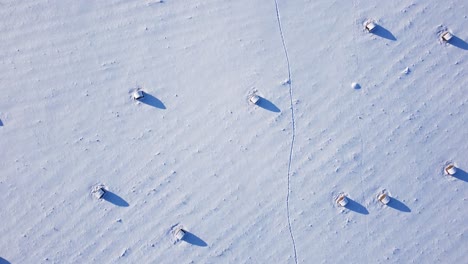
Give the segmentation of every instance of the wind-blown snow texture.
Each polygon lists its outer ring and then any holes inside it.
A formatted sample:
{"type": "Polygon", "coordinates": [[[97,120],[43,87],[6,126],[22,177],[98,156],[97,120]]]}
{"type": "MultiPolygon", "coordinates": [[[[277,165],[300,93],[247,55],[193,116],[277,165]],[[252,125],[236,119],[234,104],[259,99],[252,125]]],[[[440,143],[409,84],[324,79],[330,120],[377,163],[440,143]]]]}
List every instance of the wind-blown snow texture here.
{"type": "Polygon", "coordinates": [[[467,256],[468,143],[468,34],[467,1],[304,1],[199,0],[93,1],[1,1],[0,51],[0,168],[0,263],[398,263],[462,263],[467,256]],[[90,189],[100,182],[110,190],[101,201],[93,198],[90,189]],[[183,241],[175,243],[170,231],[179,224],[189,231],[183,241]],[[347,209],[338,208],[332,199],[343,192],[351,199],[347,209]],[[375,196],[385,188],[393,198],[388,206],[380,205],[375,196]],[[443,176],[443,166],[452,161],[460,170],[454,177],[443,176]],[[440,42],[439,36],[446,28],[456,36],[449,44],[440,42]],[[379,26],[373,34],[364,31],[363,23],[372,18],[379,26]],[[131,92],[140,87],[146,94],[143,102],[132,101],[131,92]],[[258,105],[249,104],[247,98],[253,91],[262,97],[258,105]],[[291,83],[287,82],[289,71],[278,23],[280,23],[289,60],[291,83]],[[350,88],[353,82],[359,83],[360,89],[350,88]]]}

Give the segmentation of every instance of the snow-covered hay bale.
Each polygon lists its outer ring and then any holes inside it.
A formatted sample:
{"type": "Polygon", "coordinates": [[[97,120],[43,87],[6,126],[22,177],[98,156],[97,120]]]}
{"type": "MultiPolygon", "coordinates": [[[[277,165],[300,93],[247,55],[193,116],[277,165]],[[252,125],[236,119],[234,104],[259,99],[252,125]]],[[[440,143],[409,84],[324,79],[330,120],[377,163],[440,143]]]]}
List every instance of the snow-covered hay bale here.
{"type": "Polygon", "coordinates": [[[174,231],[174,236],[177,241],[182,240],[184,237],[186,233],[186,231],[181,228],[179,228],[174,231]]]}
{"type": "Polygon", "coordinates": [[[452,164],[448,165],[445,169],[445,173],[449,175],[455,175],[457,171],[457,168],[452,164]]]}
{"type": "Polygon", "coordinates": [[[95,186],[94,186],[92,190],[92,193],[93,197],[97,199],[101,199],[104,195],[106,191],[105,185],[99,184],[95,186]]]}
{"type": "Polygon", "coordinates": [[[365,28],[369,33],[373,32],[376,28],[377,26],[374,22],[370,21],[365,23],[365,28]]]}
{"type": "Polygon", "coordinates": [[[133,92],[132,96],[134,100],[138,100],[143,98],[144,96],[143,92],[140,90],[136,90],[138,91],[133,92]]]}
{"type": "Polygon", "coordinates": [[[348,204],[349,201],[347,197],[343,194],[341,194],[336,200],[336,202],[339,206],[344,207],[348,204]]]}
{"type": "Polygon", "coordinates": [[[249,97],[249,101],[254,104],[258,104],[257,103],[260,99],[260,97],[258,95],[254,94],[249,97]]]}
{"type": "Polygon", "coordinates": [[[446,31],[447,32],[442,33],[441,37],[443,41],[448,42],[453,38],[453,36],[450,32],[446,31]]]}
{"type": "Polygon", "coordinates": [[[382,204],[387,205],[390,201],[391,199],[389,195],[385,193],[383,193],[379,195],[378,198],[378,199],[382,204]]]}

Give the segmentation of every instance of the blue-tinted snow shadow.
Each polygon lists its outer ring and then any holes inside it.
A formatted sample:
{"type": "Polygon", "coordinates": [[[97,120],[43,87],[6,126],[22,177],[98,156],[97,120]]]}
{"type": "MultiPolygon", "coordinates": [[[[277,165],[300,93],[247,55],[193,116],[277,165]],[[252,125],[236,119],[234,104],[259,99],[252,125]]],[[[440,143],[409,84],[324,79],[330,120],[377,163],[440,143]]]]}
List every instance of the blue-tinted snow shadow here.
{"type": "Polygon", "coordinates": [[[262,97],[260,97],[258,102],[257,103],[258,106],[267,110],[274,112],[280,112],[280,109],[270,101],[262,97]]]}
{"type": "Polygon", "coordinates": [[[453,177],[463,181],[468,182],[468,173],[465,171],[459,168],[457,168],[457,171],[453,177]]]}
{"type": "Polygon", "coordinates": [[[453,36],[448,43],[454,46],[464,50],[468,50],[468,43],[461,39],[456,36],[453,36]]]}
{"type": "Polygon", "coordinates": [[[192,233],[185,230],[185,234],[182,240],[193,245],[202,247],[206,247],[207,245],[207,243],[200,238],[195,235],[192,233]]]}
{"type": "Polygon", "coordinates": [[[10,262],[5,259],[1,257],[0,258],[0,264],[12,264],[10,262]]]}
{"type": "Polygon", "coordinates": [[[157,98],[153,96],[152,95],[145,92],[143,92],[144,97],[138,100],[141,102],[148,105],[152,106],[156,108],[162,109],[166,109],[166,107],[163,103],[162,101],[161,101],[157,98]]]}
{"type": "Polygon", "coordinates": [[[364,206],[349,198],[348,199],[348,205],[347,203],[346,208],[357,213],[363,214],[364,215],[368,215],[369,213],[367,209],[364,206]]]}
{"type": "Polygon", "coordinates": [[[395,198],[391,197],[391,199],[387,206],[400,211],[405,212],[411,212],[411,209],[402,202],[395,198]]]}
{"type": "Polygon", "coordinates": [[[392,41],[396,41],[397,40],[396,38],[390,31],[379,25],[376,25],[376,27],[371,33],[378,36],[392,41]]]}
{"type": "Polygon", "coordinates": [[[103,199],[117,206],[124,207],[128,207],[129,205],[124,199],[114,193],[110,191],[106,191],[103,197],[103,199]]]}
{"type": "MultiPolygon", "coordinates": [[[[0,120],[0,127],[3,126],[4,126],[4,125],[1,119],[0,120]]],[[[0,263],[1,264],[1,261],[0,263]]]]}

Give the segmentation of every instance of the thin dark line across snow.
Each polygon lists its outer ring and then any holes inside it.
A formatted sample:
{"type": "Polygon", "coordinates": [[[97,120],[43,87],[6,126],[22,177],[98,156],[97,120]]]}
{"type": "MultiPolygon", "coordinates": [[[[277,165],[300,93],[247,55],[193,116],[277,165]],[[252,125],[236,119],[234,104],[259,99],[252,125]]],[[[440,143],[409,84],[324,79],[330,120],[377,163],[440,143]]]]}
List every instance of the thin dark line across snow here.
{"type": "Polygon", "coordinates": [[[294,259],[296,264],[298,263],[297,256],[296,244],[293,233],[292,228],[290,214],[290,208],[289,208],[291,188],[291,167],[296,133],[295,128],[295,120],[293,102],[293,90],[291,78],[291,74],[290,63],[288,54],[283,33],[278,4],[278,0],[275,0],[275,4],[277,20],[283,48],[287,63],[288,74],[288,78],[287,83],[289,88],[290,102],[291,117],[292,129],[292,134],[288,165],[288,170],[287,174],[288,182],[288,190],[286,199],[286,203],[288,224],[289,231],[293,245],[294,253],[294,259]]]}

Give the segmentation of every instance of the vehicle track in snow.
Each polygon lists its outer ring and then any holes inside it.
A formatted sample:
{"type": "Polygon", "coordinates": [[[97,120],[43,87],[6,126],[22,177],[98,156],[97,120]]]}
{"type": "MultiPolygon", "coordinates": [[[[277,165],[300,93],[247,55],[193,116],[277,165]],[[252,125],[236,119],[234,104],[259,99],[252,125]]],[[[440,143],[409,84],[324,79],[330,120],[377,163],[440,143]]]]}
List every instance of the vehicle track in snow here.
{"type": "Polygon", "coordinates": [[[286,45],[282,27],[279,9],[278,4],[278,0],[274,0],[275,2],[276,13],[277,21],[283,48],[287,64],[288,74],[288,78],[286,83],[289,89],[290,103],[291,117],[292,131],[292,135],[289,155],[288,166],[287,178],[288,186],[288,190],[286,200],[286,204],[288,224],[289,231],[291,238],[293,246],[294,252],[294,260],[296,264],[298,263],[297,259],[297,255],[296,244],[292,229],[289,203],[290,205],[291,181],[291,169],[293,153],[296,133],[295,128],[295,120],[293,102],[293,88],[291,78],[291,71],[289,57],[286,45]]]}

